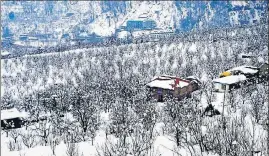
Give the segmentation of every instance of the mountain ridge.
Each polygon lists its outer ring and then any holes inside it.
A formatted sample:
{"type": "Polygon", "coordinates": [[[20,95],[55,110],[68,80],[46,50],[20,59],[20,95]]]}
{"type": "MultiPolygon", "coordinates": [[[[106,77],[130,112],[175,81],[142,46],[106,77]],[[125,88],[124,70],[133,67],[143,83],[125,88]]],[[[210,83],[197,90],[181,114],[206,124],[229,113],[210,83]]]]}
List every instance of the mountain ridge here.
{"type": "Polygon", "coordinates": [[[88,2],[62,1],[54,2],[48,1],[38,2],[4,1],[1,8],[2,37],[12,37],[18,40],[19,36],[23,34],[33,34],[37,33],[44,34],[51,34],[58,42],[64,34],[79,33],[94,33],[101,36],[110,36],[115,34],[116,29],[125,24],[127,20],[137,19],[142,15],[157,22],[157,27],[162,29],[182,32],[186,32],[194,30],[209,29],[219,27],[230,27],[244,25],[249,25],[259,23],[263,21],[268,21],[268,5],[266,1],[234,1],[230,2],[222,1],[197,1],[193,2],[179,1],[142,1],[100,1],[88,2]]]}

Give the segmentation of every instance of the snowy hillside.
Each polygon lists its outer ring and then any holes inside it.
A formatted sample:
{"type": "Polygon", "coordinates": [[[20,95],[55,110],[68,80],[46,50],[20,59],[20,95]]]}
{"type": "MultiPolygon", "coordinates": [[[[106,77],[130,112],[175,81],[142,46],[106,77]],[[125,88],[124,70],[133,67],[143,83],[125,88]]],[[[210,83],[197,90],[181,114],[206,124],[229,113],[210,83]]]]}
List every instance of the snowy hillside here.
{"type": "Polygon", "coordinates": [[[1,155],[8,156],[265,156],[269,156],[268,93],[268,5],[266,1],[135,1],[1,1],[2,45],[6,48],[1,50],[1,155]]]}
{"type": "MultiPolygon", "coordinates": [[[[265,156],[266,148],[265,140],[266,134],[264,123],[267,103],[266,94],[269,88],[260,83],[251,87],[238,89],[230,94],[216,93],[211,93],[211,81],[220,74],[223,70],[244,64],[254,65],[258,62],[240,60],[239,55],[243,52],[248,52],[257,56],[268,51],[267,38],[264,37],[264,32],[269,26],[255,27],[247,29],[232,30],[227,34],[234,37],[229,40],[200,40],[196,41],[180,40],[102,47],[80,49],[58,53],[42,54],[1,60],[1,75],[2,79],[1,94],[2,107],[13,104],[21,111],[28,111],[30,120],[35,120],[40,116],[48,116],[47,120],[31,123],[25,127],[18,129],[1,131],[1,154],[11,156],[49,156],[53,155],[60,156],[80,156],[84,155],[99,156],[112,154],[114,156],[133,156],[137,155],[148,156],[170,156],[177,155],[188,156],[192,155],[199,156],[220,156],[225,153],[230,154],[234,152],[229,150],[236,145],[239,154],[246,155],[250,153],[250,148],[254,151],[263,152],[262,156],[265,156]],[[194,94],[192,98],[181,101],[171,101],[160,103],[153,101],[145,101],[145,91],[144,84],[150,81],[154,76],[163,74],[176,75],[183,77],[193,75],[201,79],[204,86],[194,94]],[[226,96],[225,105],[225,134],[223,127],[223,120],[221,116],[207,117],[200,116],[210,102],[221,111],[226,96]],[[249,49],[249,44],[257,48],[253,50],[249,49]],[[64,117],[59,117],[58,114],[64,114],[64,117]]],[[[211,34],[203,34],[202,38],[207,38],[211,34]]]]}
{"type": "MultiPolygon", "coordinates": [[[[2,71],[1,73],[2,79],[1,95],[9,95],[11,94],[15,97],[21,97],[17,91],[21,90],[27,90],[31,92],[40,87],[42,88],[47,84],[52,84],[58,81],[65,82],[63,83],[70,81],[68,79],[76,84],[78,83],[74,77],[81,77],[80,69],[74,68],[75,64],[75,60],[71,61],[70,60],[66,62],[59,58],[57,60],[54,55],[68,59],[73,55],[77,56],[77,53],[86,52],[82,55],[89,55],[89,59],[97,63],[104,60],[96,56],[105,56],[112,48],[115,54],[122,50],[125,51],[124,58],[126,57],[127,61],[133,57],[138,58],[144,61],[139,63],[141,66],[147,64],[149,65],[154,64],[154,69],[148,71],[151,76],[155,74],[162,74],[168,72],[175,74],[179,72],[175,70],[180,64],[185,66],[188,61],[185,59],[186,51],[191,54],[191,56],[195,54],[201,56],[206,61],[207,57],[202,53],[211,51],[213,57],[217,56],[226,57],[225,59],[233,58],[229,52],[235,52],[234,57],[238,58],[243,53],[248,53],[259,56],[266,54],[268,49],[267,44],[267,38],[264,33],[268,26],[264,25],[261,27],[255,27],[247,29],[232,29],[228,34],[233,39],[225,40],[221,40],[212,43],[210,39],[211,34],[200,34],[188,35],[189,38],[202,38],[192,42],[187,42],[179,38],[176,42],[180,43],[173,43],[173,41],[169,41],[165,43],[151,43],[124,45],[118,47],[114,45],[109,47],[82,49],[73,50],[62,53],[57,53],[37,55],[32,56],[38,60],[34,61],[30,61],[33,57],[27,56],[16,59],[6,59],[1,62],[2,71]],[[129,51],[129,50],[139,46],[148,48],[149,53],[145,54],[149,57],[144,58],[141,50],[135,51],[129,51]],[[27,70],[30,66],[31,70],[34,67],[40,67],[41,76],[37,76],[38,78],[34,78],[37,73],[27,70]],[[59,69],[54,68],[60,60],[61,62],[60,66],[63,71],[72,70],[69,72],[59,73],[59,69]],[[24,81],[25,77],[23,76],[31,74],[32,81],[24,81]],[[20,77],[24,85],[15,80],[20,77]],[[163,68],[164,65],[171,65],[172,68],[163,68]],[[214,51],[214,47],[221,47],[218,51],[214,51]],[[58,77],[55,73],[66,75],[58,77]],[[72,64],[70,69],[68,64],[72,64]],[[28,90],[28,86],[33,89],[28,90]],[[51,57],[52,60],[48,59],[47,57],[51,57]],[[58,61],[53,62],[54,58],[58,61]],[[161,50],[163,54],[159,54],[161,50]],[[224,55],[224,53],[228,53],[228,55],[224,55]],[[52,63],[49,67],[48,63],[52,63]],[[152,45],[155,45],[152,50],[152,45]],[[156,57],[150,57],[156,55],[156,57]],[[7,85],[12,85],[8,87],[7,85]],[[18,87],[23,87],[19,89],[18,87]]],[[[138,72],[140,66],[133,66],[133,72],[138,72]]],[[[196,64],[198,58],[192,56],[193,63],[196,64]]],[[[226,33],[219,30],[219,35],[226,33]]],[[[114,73],[117,77],[119,71],[114,73]]],[[[27,92],[21,92],[20,94],[27,94],[27,92]]],[[[86,60],[81,62],[87,62],[86,60]]]]}
{"type": "Polygon", "coordinates": [[[165,30],[189,31],[195,29],[207,29],[217,27],[225,27],[241,25],[249,25],[263,22],[268,20],[267,3],[262,1],[236,2],[200,2],[160,1],[147,1],[143,2],[137,1],[122,1],[108,2],[104,1],[86,2],[70,2],[66,1],[52,2],[16,2],[6,1],[2,3],[1,9],[2,36],[4,37],[13,36],[17,40],[21,34],[29,34],[29,35],[38,33],[45,34],[52,34],[51,40],[52,38],[58,40],[65,34],[70,34],[71,32],[80,33],[84,32],[91,33],[95,33],[102,36],[110,36],[114,34],[116,29],[126,24],[126,21],[138,19],[140,17],[148,18],[156,21],[158,27],[165,30]]]}

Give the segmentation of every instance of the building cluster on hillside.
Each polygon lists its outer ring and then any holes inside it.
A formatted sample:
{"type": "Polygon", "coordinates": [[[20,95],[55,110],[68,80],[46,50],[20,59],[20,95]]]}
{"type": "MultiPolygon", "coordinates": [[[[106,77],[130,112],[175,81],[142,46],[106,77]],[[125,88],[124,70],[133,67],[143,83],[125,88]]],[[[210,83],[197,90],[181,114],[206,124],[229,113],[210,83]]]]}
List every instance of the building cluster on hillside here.
{"type": "MultiPolygon", "coordinates": [[[[2,44],[6,45],[11,44],[15,44],[19,43],[22,45],[28,45],[28,42],[38,42],[42,43],[47,42],[52,42],[68,40],[70,39],[70,36],[76,36],[72,33],[68,32],[67,28],[70,27],[75,26],[78,22],[77,17],[74,13],[70,12],[65,13],[60,19],[54,19],[54,18],[50,21],[50,25],[47,25],[43,23],[42,19],[48,18],[46,17],[41,15],[41,16],[36,17],[40,23],[36,24],[37,23],[24,23],[22,22],[21,26],[23,29],[20,33],[16,33],[12,32],[12,28],[13,27],[8,24],[3,24],[2,27],[3,32],[1,38],[2,36],[2,44]],[[63,27],[66,26],[67,21],[69,23],[68,27],[63,27]]],[[[19,15],[22,16],[24,15],[19,15]]]]}
{"type": "Polygon", "coordinates": [[[42,42],[43,41],[47,41],[53,38],[55,39],[55,36],[54,38],[53,34],[50,33],[46,34],[32,33],[30,34],[22,34],[19,36],[19,40],[22,41],[34,41],[38,40],[42,42]]]}
{"type": "MultiPolygon", "coordinates": [[[[106,37],[98,36],[97,34],[91,33],[88,32],[81,27],[76,24],[78,24],[77,15],[72,12],[66,12],[66,14],[59,19],[53,19],[50,23],[50,29],[43,23],[38,24],[31,23],[30,27],[26,28],[19,34],[14,34],[11,30],[11,28],[7,25],[2,26],[3,31],[2,36],[2,44],[5,45],[15,44],[26,45],[30,42],[39,42],[41,43],[55,41],[63,42],[68,41],[73,41],[89,43],[93,43],[102,42],[106,37]],[[72,29],[68,31],[65,27],[67,21],[72,28],[72,29]],[[52,32],[50,30],[56,30],[52,32]]],[[[126,21],[125,25],[120,26],[119,28],[115,30],[115,34],[111,36],[106,36],[109,37],[115,37],[115,39],[119,39],[126,40],[130,39],[132,37],[137,37],[133,33],[141,34],[141,32],[147,31],[151,32],[153,30],[161,30],[157,26],[156,21],[155,21],[146,17],[142,17],[126,21]]],[[[81,19],[79,20],[86,24],[89,23],[89,19],[81,19]]],[[[44,18],[45,17],[40,17],[40,20],[44,18]]],[[[166,33],[160,32],[161,35],[166,33]]],[[[140,37],[144,35],[138,35],[140,37]]]]}
{"type": "Polygon", "coordinates": [[[143,30],[151,30],[156,28],[157,26],[155,21],[150,19],[140,19],[136,20],[128,20],[125,28],[123,27],[124,29],[128,31],[143,30]]]}
{"type": "MultiPolygon", "coordinates": [[[[265,83],[269,81],[269,73],[268,62],[265,62],[258,67],[250,66],[242,65],[244,66],[235,67],[221,73],[219,77],[213,80],[212,80],[214,92],[224,93],[225,94],[230,92],[241,87],[245,87],[257,83],[265,83]]],[[[182,78],[174,76],[170,76],[164,75],[165,76],[156,77],[148,83],[146,85],[148,91],[147,95],[149,100],[155,100],[159,102],[162,102],[172,97],[180,100],[191,97],[193,92],[200,89],[201,82],[196,78],[192,77],[182,78]]],[[[205,108],[203,115],[211,116],[220,114],[218,109],[215,109],[212,103],[205,108]]]]}
{"type": "Polygon", "coordinates": [[[71,38],[72,41],[82,42],[89,43],[95,43],[102,42],[104,37],[98,35],[94,33],[90,34],[85,32],[86,33],[78,33],[72,34],[72,37],[68,36],[70,38],[71,38]]]}
{"type": "Polygon", "coordinates": [[[241,87],[245,85],[249,85],[258,82],[258,83],[261,82],[267,81],[269,80],[268,73],[268,62],[263,63],[260,67],[248,66],[243,66],[235,67],[231,69],[227,70],[220,74],[219,78],[214,79],[213,82],[214,86],[214,90],[218,92],[224,92],[228,91],[228,92],[241,87]]]}
{"type": "MultiPolygon", "coordinates": [[[[193,92],[201,88],[201,83],[197,77],[191,76],[185,78],[181,78],[176,76],[162,75],[163,76],[154,77],[151,81],[146,84],[147,94],[148,100],[155,100],[159,102],[162,102],[168,99],[174,98],[180,100],[191,97],[193,92]]],[[[232,68],[221,73],[218,78],[213,80],[213,90],[216,92],[224,92],[224,94],[232,91],[237,88],[244,87],[251,85],[255,83],[263,83],[269,81],[269,76],[268,74],[269,70],[267,61],[258,67],[250,66],[245,66],[247,65],[232,68]]],[[[26,112],[19,112],[16,108],[8,108],[1,110],[1,127],[5,129],[19,128],[26,122],[39,122],[37,121],[28,121],[26,112]]],[[[203,114],[209,116],[216,115],[220,115],[219,110],[215,109],[214,106],[210,104],[210,105],[206,107],[203,114]]],[[[41,118],[37,120],[46,120],[41,118]]]]}
{"type": "MultiPolygon", "coordinates": [[[[268,66],[268,62],[264,62],[260,67],[248,66],[241,66],[233,68],[221,73],[220,76],[212,81],[213,83],[214,91],[219,92],[229,92],[235,89],[242,87],[246,85],[250,85],[256,83],[260,83],[264,82],[269,81],[269,77],[268,73],[269,71],[268,66]]],[[[153,97],[153,99],[157,99],[157,101],[163,101],[164,97],[168,96],[172,96],[177,98],[180,100],[185,97],[189,97],[192,92],[199,89],[200,84],[201,84],[198,78],[191,77],[183,78],[178,77],[174,76],[170,76],[164,75],[165,76],[156,77],[146,85],[149,90],[149,97],[153,97]]]]}
{"type": "Polygon", "coordinates": [[[148,89],[148,98],[152,98],[155,99],[160,102],[163,102],[165,98],[174,97],[178,98],[180,100],[186,97],[190,97],[192,92],[199,89],[200,85],[200,81],[198,79],[191,76],[184,79],[179,77],[173,76],[164,75],[162,76],[156,77],[146,85],[146,86],[148,89]]]}
{"type": "MultiPolygon", "coordinates": [[[[49,42],[56,41],[58,39],[57,34],[50,32],[45,33],[38,31],[33,31],[29,32],[20,34],[14,34],[10,32],[5,33],[5,32],[3,33],[2,38],[2,44],[13,44],[19,42],[23,44],[23,45],[27,45],[27,43],[32,42],[49,42]]],[[[10,29],[6,28],[4,28],[8,30],[10,29]]]]}
{"type": "Polygon", "coordinates": [[[153,20],[146,17],[140,17],[137,19],[128,20],[124,23],[126,24],[119,27],[121,28],[116,29],[115,34],[115,36],[119,39],[125,40],[141,38],[143,37],[144,38],[146,37],[151,40],[149,41],[154,41],[154,40],[168,37],[174,34],[176,32],[169,30],[164,30],[160,28],[157,27],[157,25],[156,21],[153,20]]]}

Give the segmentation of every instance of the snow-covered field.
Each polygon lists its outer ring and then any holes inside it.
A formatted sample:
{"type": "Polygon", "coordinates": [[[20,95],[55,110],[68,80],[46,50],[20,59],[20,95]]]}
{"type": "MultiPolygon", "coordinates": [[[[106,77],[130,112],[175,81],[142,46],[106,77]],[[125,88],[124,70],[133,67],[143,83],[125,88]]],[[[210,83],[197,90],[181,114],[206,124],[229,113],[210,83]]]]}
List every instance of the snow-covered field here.
{"type": "MultiPolygon", "coordinates": [[[[39,124],[35,124],[25,129],[25,127],[18,129],[8,131],[8,138],[6,131],[2,130],[1,135],[1,155],[10,156],[70,156],[69,150],[72,151],[71,147],[75,148],[72,150],[77,151],[78,156],[87,155],[92,156],[103,155],[99,153],[104,151],[103,147],[108,146],[112,142],[117,142],[118,139],[111,135],[106,136],[105,127],[109,125],[110,121],[110,117],[109,113],[102,112],[100,117],[102,125],[100,130],[96,131],[96,135],[92,146],[92,141],[82,141],[78,143],[72,144],[68,144],[63,141],[59,141],[54,148],[50,145],[40,145],[37,143],[33,144],[32,148],[27,148],[22,141],[23,137],[27,136],[27,133],[34,133],[30,129],[34,129],[39,126],[39,124]],[[13,148],[12,143],[14,145],[14,138],[17,140],[13,148]],[[18,135],[17,139],[14,137],[18,135]]],[[[237,125],[236,130],[240,132],[243,131],[248,137],[249,141],[254,143],[254,149],[260,151],[265,151],[266,149],[265,143],[267,135],[266,136],[266,131],[262,125],[256,123],[251,115],[247,115],[242,121],[243,126],[238,127],[237,123],[233,123],[237,121],[237,118],[242,118],[242,114],[245,107],[252,107],[246,101],[245,106],[240,105],[236,106],[237,110],[229,105],[231,103],[227,102],[229,104],[225,105],[225,115],[232,123],[230,126],[237,125]]],[[[163,122],[158,122],[154,129],[155,137],[153,141],[153,145],[147,154],[148,155],[155,155],[172,156],[176,155],[185,156],[195,155],[212,156],[218,156],[220,155],[212,151],[204,152],[200,152],[198,145],[193,145],[194,153],[190,153],[190,151],[184,147],[178,148],[173,138],[173,135],[165,134],[165,126],[163,122]]],[[[202,135],[211,134],[214,130],[218,124],[218,119],[221,116],[214,118],[206,117],[202,119],[201,127],[201,131],[202,135]]],[[[223,93],[213,93],[216,94],[216,98],[213,103],[214,103],[215,108],[220,108],[217,106],[222,105],[223,99],[223,93]]],[[[159,111],[161,111],[165,105],[165,103],[154,103],[159,111]]],[[[201,101],[201,107],[204,108],[208,104],[201,101]]],[[[235,127],[231,127],[227,129],[227,134],[230,130],[233,131],[235,127]]],[[[49,138],[49,140],[54,141],[60,137],[54,138],[49,138]]],[[[71,120],[73,120],[72,115],[67,117],[71,120]]],[[[129,156],[136,154],[130,151],[129,156]]],[[[36,142],[38,142],[40,138],[36,137],[36,142]]],[[[265,152],[264,154],[259,154],[262,156],[266,156],[265,152]]],[[[208,99],[203,96],[202,99],[208,99]]],[[[46,129],[49,133],[49,128],[46,129]]],[[[240,140],[236,141],[239,142],[240,140]]]]}
{"type": "MultiPolygon", "coordinates": [[[[1,131],[1,155],[10,156],[39,156],[102,155],[125,155],[172,156],[176,155],[189,156],[218,156],[236,152],[240,155],[248,155],[252,151],[261,151],[262,156],[266,156],[266,136],[265,119],[267,107],[267,99],[268,88],[262,84],[255,85],[251,87],[241,88],[224,96],[224,93],[217,93],[211,92],[211,81],[223,71],[244,64],[253,65],[257,62],[245,61],[237,57],[248,49],[251,44],[258,47],[252,54],[256,55],[268,51],[267,40],[259,36],[259,42],[255,42],[251,34],[242,41],[234,41],[220,40],[216,42],[206,41],[185,42],[181,41],[133,44],[116,46],[80,49],[57,53],[42,54],[1,60],[1,105],[13,104],[20,110],[27,110],[32,118],[42,114],[51,113],[50,119],[20,129],[10,130],[7,137],[6,131],[1,131]],[[203,86],[200,90],[194,93],[193,97],[179,102],[169,101],[164,103],[150,102],[143,101],[145,88],[142,87],[155,76],[164,74],[185,77],[193,75],[201,79],[203,86]],[[202,112],[210,103],[222,113],[224,111],[224,118],[220,115],[212,117],[201,117],[202,112]],[[71,109],[63,118],[56,116],[64,106],[71,109]],[[83,132],[85,125],[81,112],[90,123],[85,133],[83,132]],[[77,142],[76,144],[66,143],[71,140],[77,142]],[[54,106],[55,110],[48,106],[54,106]],[[114,129],[114,132],[107,132],[114,129]]],[[[236,35],[242,35],[239,31],[236,35]]]]}

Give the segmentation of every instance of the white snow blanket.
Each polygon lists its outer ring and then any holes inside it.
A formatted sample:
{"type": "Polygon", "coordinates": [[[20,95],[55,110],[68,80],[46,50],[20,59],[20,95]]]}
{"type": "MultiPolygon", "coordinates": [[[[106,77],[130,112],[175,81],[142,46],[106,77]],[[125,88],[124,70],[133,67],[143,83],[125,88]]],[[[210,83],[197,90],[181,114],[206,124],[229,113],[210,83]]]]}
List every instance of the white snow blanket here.
{"type": "Polygon", "coordinates": [[[238,82],[246,80],[246,76],[242,75],[233,75],[229,76],[215,79],[212,81],[216,83],[227,84],[231,84],[238,83],[238,82]]]}
{"type": "Polygon", "coordinates": [[[20,112],[15,108],[11,108],[13,109],[1,110],[1,120],[11,119],[16,118],[23,118],[28,116],[24,113],[22,112],[20,112]]]}

